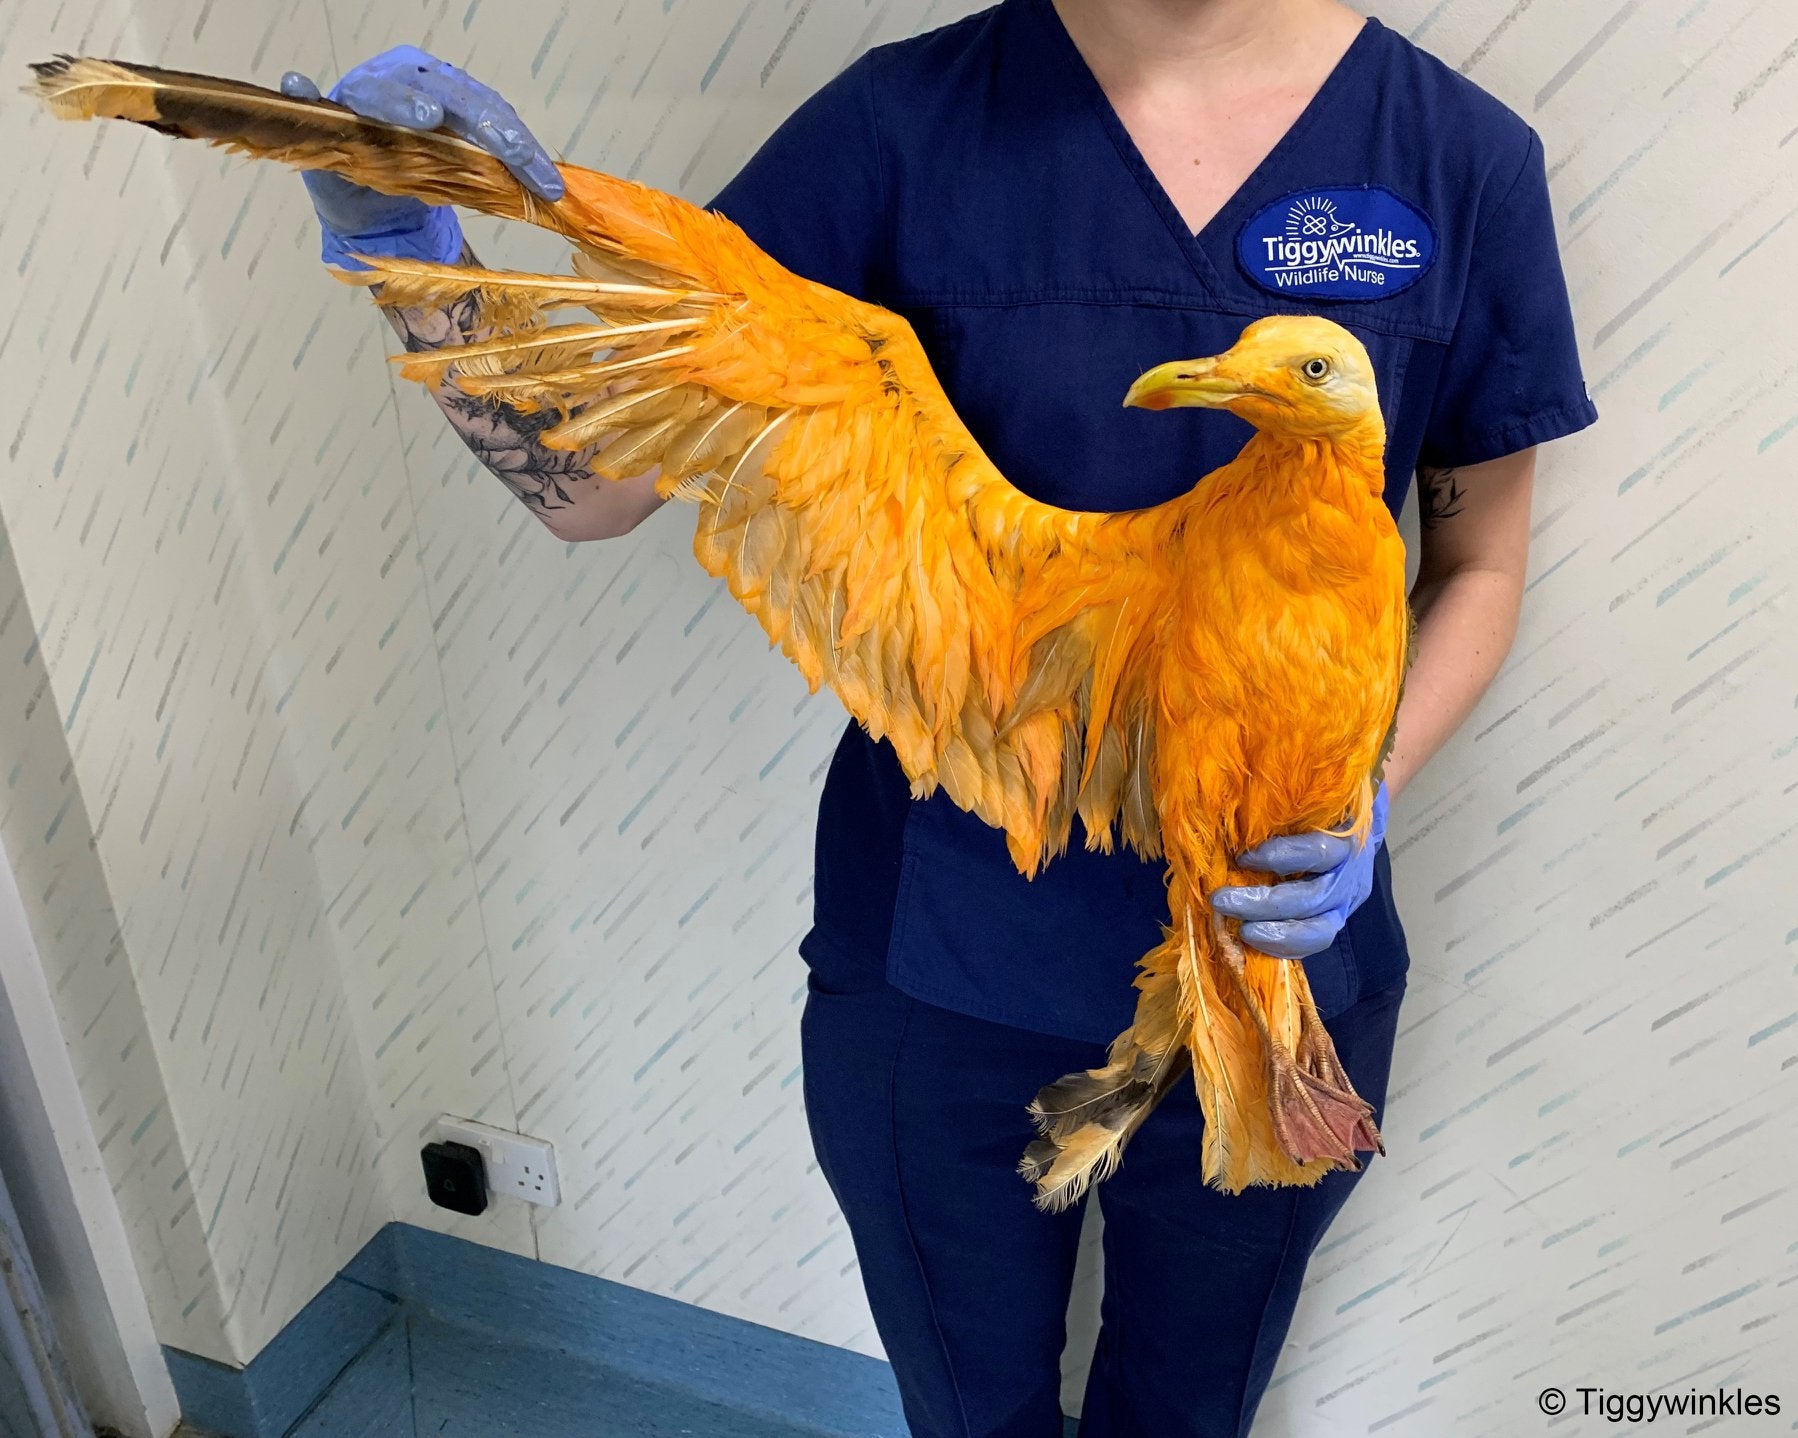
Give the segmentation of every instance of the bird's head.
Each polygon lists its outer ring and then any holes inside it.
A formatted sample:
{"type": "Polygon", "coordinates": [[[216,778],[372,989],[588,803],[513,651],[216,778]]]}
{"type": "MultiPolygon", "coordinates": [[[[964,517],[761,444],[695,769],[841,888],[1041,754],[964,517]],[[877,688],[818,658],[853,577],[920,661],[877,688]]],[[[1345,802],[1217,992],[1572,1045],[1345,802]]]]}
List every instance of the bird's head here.
{"type": "Polygon", "coordinates": [[[1320,317],[1277,315],[1249,324],[1231,349],[1215,357],[1166,363],[1146,372],[1131,385],[1123,404],[1154,410],[1183,406],[1226,408],[1265,432],[1296,438],[1315,439],[1345,438],[1379,422],[1380,410],[1372,364],[1362,343],[1341,326],[1320,317]]]}

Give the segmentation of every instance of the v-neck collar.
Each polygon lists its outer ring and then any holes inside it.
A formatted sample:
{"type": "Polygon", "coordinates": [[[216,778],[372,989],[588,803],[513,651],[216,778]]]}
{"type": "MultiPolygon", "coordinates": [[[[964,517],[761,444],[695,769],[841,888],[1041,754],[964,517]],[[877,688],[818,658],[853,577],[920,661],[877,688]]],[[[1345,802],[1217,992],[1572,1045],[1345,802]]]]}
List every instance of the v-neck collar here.
{"type": "Polygon", "coordinates": [[[1337,95],[1353,78],[1384,26],[1371,14],[1303,109],[1237,189],[1224,202],[1199,231],[1191,231],[1173,201],[1142,154],[1050,0],[1023,0],[1047,35],[1050,49],[1059,57],[1109,137],[1125,169],[1133,175],[1146,201],[1159,215],[1202,283],[1216,296],[1222,293],[1223,277],[1211,258],[1210,247],[1221,234],[1224,252],[1233,250],[1229,238],[1245,207],[1267,190],[1267,179],[1301,145],[1330,109],[1337,95]]]}

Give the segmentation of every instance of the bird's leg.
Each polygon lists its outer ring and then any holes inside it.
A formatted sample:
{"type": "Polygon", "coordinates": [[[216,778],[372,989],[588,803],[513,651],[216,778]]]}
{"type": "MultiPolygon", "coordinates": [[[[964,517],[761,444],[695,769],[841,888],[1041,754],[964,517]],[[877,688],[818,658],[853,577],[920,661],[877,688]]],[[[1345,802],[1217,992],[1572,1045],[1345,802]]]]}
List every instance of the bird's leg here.
{"type": "MultiPolygon", "coordinates": [[[[1245,950],[1223,916],[1213,913],[1214,930],[1226,965],[1256,1026],[1268,1055],[1270,1110],[1275,1135],[1290,1159],[1300,1164],[1323,1158],[1351,1171],[1359,1168],[1352,1145],[1370,1110],[1342,1077],[1340,1086],[1315,1076],[1274,1040],[1259,1003],[1245,981],[1245,950]]],[[[1302,1052],[1315,1056],[1319,1048],[1308,1027],[1302,1024],[1300,1044],[1302,1052]]],[[[1317,1028],[1336,1074],[1342,1075],[1333,1048],[1319,1021],[1317,1028]]]]}
{"type": "Polygon", "coordinates": [[[1343,1129],[1335,1129],[1354,1150],[1385,1153],[1383,1142],[1372,1117],[1372,1108],[1356,1092],[1338,1057],[1334,1044],[1318,1012],[1308,984],[1299,985],[1301,1028],[1297,1047],[1300,1066],[1307,1075],[1339,1096],[1340,1102],[1357,1112],[1358,1116],[1343,1129]]]}

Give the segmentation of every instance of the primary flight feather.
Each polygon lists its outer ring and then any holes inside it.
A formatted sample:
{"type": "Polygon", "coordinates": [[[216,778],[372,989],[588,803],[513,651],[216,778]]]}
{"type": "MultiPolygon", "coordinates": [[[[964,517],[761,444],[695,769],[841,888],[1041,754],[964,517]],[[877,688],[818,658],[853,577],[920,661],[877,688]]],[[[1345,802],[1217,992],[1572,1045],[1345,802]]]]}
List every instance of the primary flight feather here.
{"type": "Polygon", "coordinates": [[[556,230],[575,245],[575,276],[525,274],[379,258],[345,280],[374,286],[382,306],[476,302],[483,339],[401,357],[404,375],[557,417],[542,441],[568,451],[600,444],[594,470],[616,480],[658,469],[658,492],[699,506],[695,551],[815,687],[827,683],[871,734],[889,739],[918,797],[939,789],[1005,833],[1014,862],[1027,875],[1065,850],[1077,814],[1091,845],[1165,858],[1170,914],[1163,942],[1142,958],[1135,1018],[1101,1068],[1050,1083],[1030,1106],[1041,1134],[1020,1165],[1045,1207],[1066,1205],[1114,1168],[1129,1137],[1190,1064],[1205,1114],[1204,1176],[1219,1188],[1310,1183],[1381,1144],[1368,1108],[1345,1076],[1299,964],[1247,950],[1207,895],[1264,878],[1234,860],[1270,835],[1332,827],[1364,835],[1400,692],[1408,639],[1402,543],[1382,499],[1384,430],[1367,352],[1347,330],[1320,318],[1278,315],[1252,323],[1225,355],[1158,366],[1134,382],[1125,404],[1228,408],[1258,430],[1236,459],[1158,507],[1116,514],[1071,512],[1034,501],[1004,480],[957,417],[904,319],[787,272],[726,219],[644,186],[564,164],[565,196],[552,203],[530,194],[488,153],[450,135],[384,126],[337,105],[184,72],[70,57],[36,66],[38,95],[63,118],[122,118],[436,204],[453,203],[556,230]],[[552,324],[552,310],[591,316],[552,324]]]}

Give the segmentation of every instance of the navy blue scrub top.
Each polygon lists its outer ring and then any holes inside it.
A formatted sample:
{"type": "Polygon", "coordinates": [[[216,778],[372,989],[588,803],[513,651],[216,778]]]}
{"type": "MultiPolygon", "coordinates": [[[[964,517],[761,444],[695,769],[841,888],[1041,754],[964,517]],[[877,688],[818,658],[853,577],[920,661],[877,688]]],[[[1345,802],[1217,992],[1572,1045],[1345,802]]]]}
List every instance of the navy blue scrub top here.
{"type": "MultiPolygon", "coordinates": [[[[1119,402],[1132,378],[1159,362],[1222,352],[1251,320],[1273,312],[1322,313],[1355,331],[1373,356],[1388,429],[1386,501],[1397,513],[1418,464],[1443,467],[1487,461],[1584,428],[1597,417],[1583,385],[1537,135],[1497,101],[1372,18],[1286,136],[1203,231],[1191,233],[1141,157],[1048,0],[1010,0],[952,26],[869,52],[798,110],[712,203],[787,268],[901,313],[913,324],[955,408],[1004,475],[1030,496],[1068,508],[1111,511],[1165,502],[1235,455],[1251,431],[1223,412],[1124,410],[1119,402]]],[[[1012,867],[1002,836],[941,796],[914,802],[892,749],[850,724],[826,778],[817,836],[814,926],[801,950],[827,988],[886,980],[924,1003],[1040,1032],[1105,1043],[1131,1022],[1136,961],[1159,940],[1167,915],[1162,864],[1085,851],[1078,828],[1068,853],[1029,882],[1012,867]]],[[[1331,948],[1305,961],[1324,1017],[1403,979],[1408,961],[1382,852],[1373,893],[1331,948]]]]}

